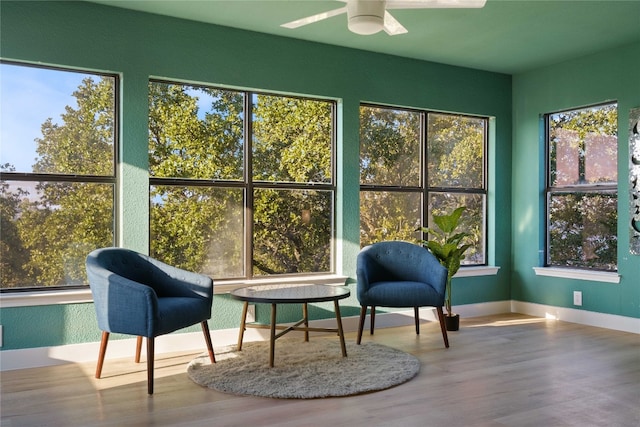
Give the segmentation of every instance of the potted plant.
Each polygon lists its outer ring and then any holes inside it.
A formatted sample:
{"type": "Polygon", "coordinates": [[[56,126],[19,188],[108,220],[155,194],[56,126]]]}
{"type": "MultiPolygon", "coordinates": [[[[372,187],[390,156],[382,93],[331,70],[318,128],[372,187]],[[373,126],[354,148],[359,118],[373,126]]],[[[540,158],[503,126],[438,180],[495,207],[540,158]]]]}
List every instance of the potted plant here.
{"type": "Polygon", "coordinates": [[[459,220],[466,207],[458,207],[449,214],[441,215],[433,215],[433,221],[437,228],[422,227],[421,231],[431,238],[427,240],[421,240],[422,245],[426,247],[440,262],[448,271],[446,286],[445,305],[446,310],[445,321],[448,330],[455,331],[459,329],[459,315],[452,313],[451,304],[451,286],[452,278],[460,268],[461,262],[464,258],[464,252],[473,245],[464,243],[464,240],[471,234],[466,232],[456,232],[459,220]]]}

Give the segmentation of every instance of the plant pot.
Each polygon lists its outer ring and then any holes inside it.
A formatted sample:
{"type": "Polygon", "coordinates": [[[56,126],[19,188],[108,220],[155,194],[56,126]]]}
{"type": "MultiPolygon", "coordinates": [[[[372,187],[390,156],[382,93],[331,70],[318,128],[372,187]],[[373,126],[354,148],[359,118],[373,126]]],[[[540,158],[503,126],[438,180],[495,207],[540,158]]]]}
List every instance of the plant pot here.
{"type": "Polygon", "coordinates": [[[459,325],[460,315],[458,314],[455,314],[451,315],[446,315],[444,316],[446,329],[448,331],[458,331],[459,329],[459,325]]]}

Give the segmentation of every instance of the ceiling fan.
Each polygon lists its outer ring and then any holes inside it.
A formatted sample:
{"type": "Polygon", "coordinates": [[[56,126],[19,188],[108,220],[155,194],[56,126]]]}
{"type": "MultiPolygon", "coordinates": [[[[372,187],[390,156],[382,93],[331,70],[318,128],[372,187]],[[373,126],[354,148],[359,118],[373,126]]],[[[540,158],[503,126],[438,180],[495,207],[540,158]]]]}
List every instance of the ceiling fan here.
{"type": "Polygon", "coordinates": [[[359,35],[370,35],[383,30],[391,36],[409,32],[387,11],[391,9],[415,9],[438,8],[482,8],[487,0],[358,0],[337,0],[344,2],[346,6],[283,24],[280,26],[291,29],[296,28],[342,14],[347,13],[349,30],[359,35]]]}

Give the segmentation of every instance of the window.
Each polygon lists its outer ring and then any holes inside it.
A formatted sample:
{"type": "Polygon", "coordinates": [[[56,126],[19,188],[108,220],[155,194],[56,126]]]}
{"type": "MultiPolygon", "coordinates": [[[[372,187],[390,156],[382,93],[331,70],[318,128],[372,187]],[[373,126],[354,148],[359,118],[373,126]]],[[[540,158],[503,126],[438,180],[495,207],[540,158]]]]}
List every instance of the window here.
{"type": "Polygon", "coordinates": [[[423,237],[418,230],[422,225],[430,226],[430,215],[447,213],[459,206],[466,206],[466,210],[461,219],[461,229],[472,234],[473,247],[468,250],[463,265],[485,265],[485,226],[487,122],[486,118],[366,105],[360,107],[360,159],[361,181],[360,204],[361,226],[361,247],[382,240],[404,240],[417,242],[423,237]]]}
{"type": "Polygon", "coordinates": [[[151,255],[166,262],[220,279],[226,279],[285,274],[300,274],[333,271],[334,174],[333,169],[335,104],[328,101],[231,90],[152,80],[149,86],[149,134],[151,255]]]}
{"type": "Polygon", "coordinates": [[[0,155],[0,254],[1,287],[2,291],[41,288],[66,288],[86,285],[85,260],[87,253],[96,248],[114,245],[114,219],[117,80],[115,76],[21,65],[4,61],[0,66],[1,79],[1,130],[2,148],[0,155]]]}
{"type": "Polygon", "coordinates": [[[555,266],[610,271],[617,271],[617,104],[613,103],[545,115],[548,160],[546,197],[547,203],[547,239],[546,262],[548,266],[555,266]]]}

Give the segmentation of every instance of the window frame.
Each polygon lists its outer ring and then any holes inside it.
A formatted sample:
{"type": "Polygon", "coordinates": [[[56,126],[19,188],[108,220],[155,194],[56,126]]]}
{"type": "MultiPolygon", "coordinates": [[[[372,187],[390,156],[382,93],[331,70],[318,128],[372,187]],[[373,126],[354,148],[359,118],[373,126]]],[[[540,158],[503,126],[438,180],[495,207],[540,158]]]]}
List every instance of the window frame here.
{"type": "MultiPolygon", "coordinates": [[[[100,77],[109,77],[113,79],[113,105],[114,109],[113,116],[113,163],[111,169],[111,175],[89,175],[50,173],[8,172],[0,171],[0,182],[42,182],[92,184],[111,184],[113,197],[112,203],[113,209],[113,244],[116,244],[118,233],[118,201],[117,184],[118,178],[117,174],[119,162],[120,128],[120,74],[89,70],[69,68],[58,66],[27,63],[16,61],[0,59],[0,64],[5,64],[17,66],[43,69],[48,70],[90,75],[100,77]]],[[[43,293],[85,290],[89,290],[89,283],[81,284],[50,286],[34,286],[18,288],[6,288],[0,287],[0,294],[43,293]]]]}
{"type": "MultiPolygon", "coordinates": [[[[587,274],[591,274],[617,277],[618,269],[618,260],[614,270],[601,269],[584,266],[574,266],[555,264],[551,262],[551,239],[550,235],[551,225],[551,217],[550,212],[551,200],[554,195],[572,194],[603,195],[614,193],[617,201],[619,178],[616,173],[617,178],[615,183],[576,184],[555,186],[551,185],[551,139],[550,119],[553,115],[591,109],[599,107],[614,106],[619,112],[619,104],[617,100],[604,102],[550,112],[543,115],[545,153],[544,164],[544,183],[544,253],[543,268],[565,271],[575,271],[574,275],[579,278],[583,278],[587,274]]],[[[579,171],[584,169],[584,163],[586,163],[586,156],[582,156],[579,160],[579,171]]],[[[539,270],[538,275],[550,275],[539,270]]],[[[619,160],[616,156],[616,168],[619,160]]],[[[616,226],[616,236],[619,234],[616,226]]]]}
{"type": "MultiPolygon", "coordinates": [[[[336,177],[337,135],[337,101],[333,99],[265,91],[224,87],[216,84],[194,83],[171,79],[149,78],[149,84],[155,83],[187,86],[237,92],[243,96],[243,170],[241,179],[164,178],[153,176],[149,171],[149,195],[152,186],[191,186],[224,189],[243,189],[243,205],[244,245],[243,260],[244,276],[213,278],[220,284],[246,283],[259,284],[272,282],[276,277],[281,282],[291,280],[304,281],[304,277],[326,277],[332,282],[336,273],[336,213],[337,181],[336,177]],[[258,180],[253,178],[253,98],[260,95],[323,102],[330,106],[331,116],[331,180],[327,182],[290,182],[258,180]],[[324,191],[331,192],[330,249],[329,271],[294,273],[285,273],[269,275],[254,275],[253,270],[253,211],[254,191],[263,189],[324,191]]],[[[149,251],[151,248],[151,226],[149,231],[149,251]]],[[[151,221],[151,208],[148,219],[151,221]]]]}
{"type": "MultiPolygon", "coordinates": [[[[360,184],[359,193],[376,191],[398,193],[419,193],[421,197],[421,223],[425,228],[429,222],[429,199],[431,194],[438,193],[480,195],[483,199],[483,214],[482,229],[483,237],[482,245],[483,263],[462,264],[461,268],[469,267],[473,268],[488,266],[488,256],[487,252],[488,244],[488,208],[487,203],[489,183],[488,179],[489,133],[490,118],[486,116],[460,113],[443,112],[435,110],[408,108],[364,102],[358,107],[364,107],[416,113],[420,115],[420,170],[420,186],[402,186],[382,184],[360,184]],[[446,116],[456,116],[482,120],[484,124],[483,133],[482,187],[481,188],[429,186],[427,140],[428,142],[428,120],[429,114],[434,114],[446,116]]],[[[421,238],[425,239],[426,235],[422,233],[421,238]]]]}

